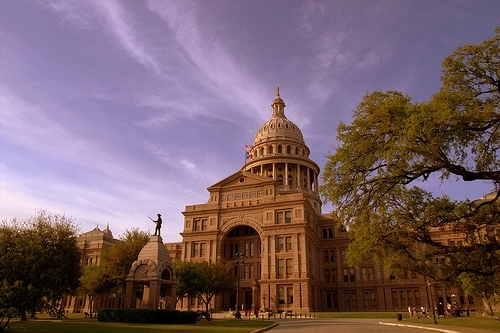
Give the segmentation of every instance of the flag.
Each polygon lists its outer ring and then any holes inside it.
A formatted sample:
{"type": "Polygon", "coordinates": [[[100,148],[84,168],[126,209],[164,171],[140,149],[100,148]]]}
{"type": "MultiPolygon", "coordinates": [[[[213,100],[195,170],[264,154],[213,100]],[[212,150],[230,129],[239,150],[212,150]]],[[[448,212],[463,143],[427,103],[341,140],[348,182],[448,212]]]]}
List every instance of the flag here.
{"type": "Polygon", "coordinates": [[[245,146],[246,155],[246,159],[252,159],[253,157],[251,151],[253,147],[247,144],[245,146]]]}

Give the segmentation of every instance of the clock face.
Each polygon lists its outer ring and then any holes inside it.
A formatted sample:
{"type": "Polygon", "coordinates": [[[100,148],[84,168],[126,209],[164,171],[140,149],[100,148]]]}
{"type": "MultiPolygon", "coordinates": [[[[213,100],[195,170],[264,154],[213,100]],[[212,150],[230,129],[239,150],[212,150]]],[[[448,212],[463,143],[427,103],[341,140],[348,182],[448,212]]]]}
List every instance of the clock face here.
{"type": "Polygon", "coordinates": [[[148,268],[146,267],[141,267],[136,270],[135,278],[145,278],[147,276],[148,272],[148,268]]]}

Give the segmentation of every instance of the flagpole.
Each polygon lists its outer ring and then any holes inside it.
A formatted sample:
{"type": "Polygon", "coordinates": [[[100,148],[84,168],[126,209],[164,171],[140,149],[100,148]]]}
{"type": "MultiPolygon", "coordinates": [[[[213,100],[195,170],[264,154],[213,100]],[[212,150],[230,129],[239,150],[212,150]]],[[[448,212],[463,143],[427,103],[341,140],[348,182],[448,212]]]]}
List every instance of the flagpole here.
{"type": "Polygon", "coordinates": [[[244,169],[246,172],[247,153],[248,155],[247,148],[247,144],[245,143],[244,158],[244,169]]]}

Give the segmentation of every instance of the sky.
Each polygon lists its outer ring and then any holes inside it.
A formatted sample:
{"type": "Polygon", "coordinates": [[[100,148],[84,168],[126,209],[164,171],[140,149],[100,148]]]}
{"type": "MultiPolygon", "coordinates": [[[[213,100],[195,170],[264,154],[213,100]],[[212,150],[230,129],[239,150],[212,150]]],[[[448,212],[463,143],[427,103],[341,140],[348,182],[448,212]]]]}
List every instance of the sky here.
{"type": "MultiPolygon", "coordinates": [[[[0,219],[28,219],[41,209],[71,217],[83,232],[109,226],[116,238],[132,228],[154,232],[154,224],[147,218],[161,212],[164,221],[162,235],[164,242],[181,241],[184,206],[208,202],[209,186],[238,171],[244,163],[245,143],[252,144],[256,132],[271,116],[271,105],[277,85],[286,104],[285,115],[301,129],[314,161],[322,168],[336,143],[336,129],[340,121],[350,124],[353,110],[364,95],[373,91],[397,90],[409,95],[416,101],[426,101],[439,87],[443,59],[463,44],[477,44],[494,36],[494,28],[500,24],[500,1],[496,0],[312,1],[282,0],[201,1],[25,0],[0,0],[0,219]]],[[[476,199],[493,189],[486,183],[465,184],[454,181],[445,185],[434,179],[421,186],[436,193],[447,193],[456,200],[476,199]]]]}

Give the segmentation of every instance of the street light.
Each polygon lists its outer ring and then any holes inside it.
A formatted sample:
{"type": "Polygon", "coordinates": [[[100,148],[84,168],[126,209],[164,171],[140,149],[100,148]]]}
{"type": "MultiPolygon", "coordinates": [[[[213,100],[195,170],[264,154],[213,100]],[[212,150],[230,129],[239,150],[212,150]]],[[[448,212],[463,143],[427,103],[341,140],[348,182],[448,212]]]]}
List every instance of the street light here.
{"type": "Polygon", "coordinates": [[[434,308],[433,296],[432,295],[431,281],[429,280],[427,280],[427,284],[429,288],[430,297],[432,309],[433,319],[434,324],[437,325],[436,316],[434,308]]]}
{"type": "Polygon", "coordinates": [[[237,271],[237,284],[236,303],[236,309],[235,318],[241,318],[241,312],[240,314],[239,304],[240,300],[239,300],[240,280],[240,268],[239,268],[241,264],[245,264],[243,259],[244,255],[245,254],[241,253],[240,254],[236,253],[235,256],[235,264],[237,271]]]}

